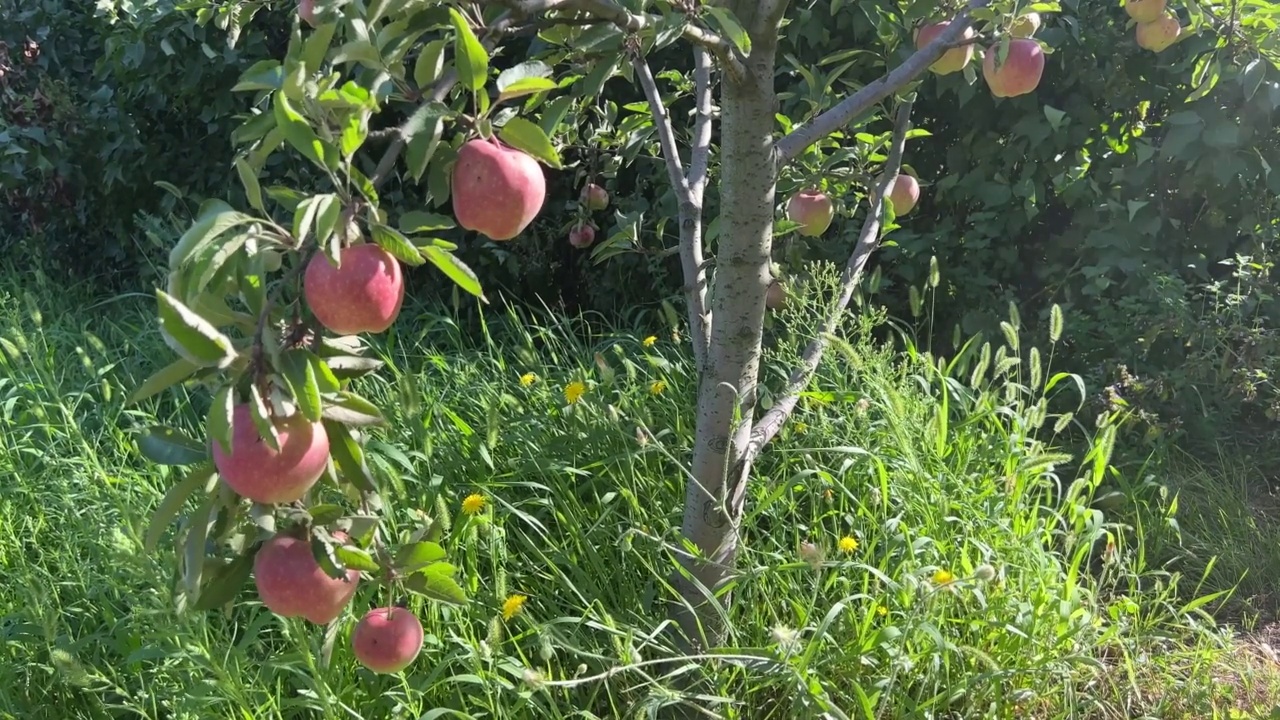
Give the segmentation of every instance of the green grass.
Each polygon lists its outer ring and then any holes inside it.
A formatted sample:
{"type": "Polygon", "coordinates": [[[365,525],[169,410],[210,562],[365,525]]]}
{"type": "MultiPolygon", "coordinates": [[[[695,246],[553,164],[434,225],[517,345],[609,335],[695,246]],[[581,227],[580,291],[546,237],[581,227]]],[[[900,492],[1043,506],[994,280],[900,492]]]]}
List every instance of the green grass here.
{"type": "MultiPolygon", "coordinates": [[[[690,450],[695,382],[685,350],[659,326],[624,333],[540,315],[490,315],[482,333],[469,333],[432,308],[411,307],[379,348],[389,368],[360,388],[389,412],[392,428],[369,442],[396,527],[408,532],[419,514],[482,492],[489,509],[447,539],[472,602],[462,609],[414,603],[430,635],[422,657],[402,676],[374,676],[356,667],[343,629],[328,648],[321,629],[274,617],[259,606],[249,585],[231,610],[203,613],[178,610],[172,541],[148,557],[140,542],[151,510],[179,475],[140,460],[131,432],[159,420],[196,432],[208,397],[194,386],[133,409],[122,406],[129,389],[171,356],[159,339],[145,296],[98,302],[76,288],[5,272],[0,297],[0,636],[0,716],[18,718],[657,718],[696,706],[731,718],[1262,718],[1280,701],[1272,667],[1208,616],[1220,598],[1144,561],[1147,535],[1140,524],[1122,526],[1090,506],[1095,486],[1118,481],[1107,461],[1109,431],[1096,432],[1091,418],[1065,423],[1061,438],[1094,450],[1073,461],[1034,438],[1040,389],[1051,375],[992,361],[974,389],[972,364],[943,374],[924,356],[878,345],[865,319],[832,352],[802,410],[755,472],[727,642],[715,659],[684,659],[665,633],[684,491],[681,463],[690,450]],[[517,592],[530,598],[522,613],[503,623],[500,603],[517,592]],[[573,380],[588,385],[582,401],[569,405],[562,391],[573,380]],[[798,550],[807,541],[823,559],[808,563],[798,550]],[[853,553],[839,549],[844,536],[859,542],[853,553]]],[[[784,368],[785,343],[767,358],[771,377],[784,368]]],[[[375,599],[365,587],[353,607],[366,609],[375,599]]],[[[1073,404],[1066,389],[1053,406],[1073,404]]]]}

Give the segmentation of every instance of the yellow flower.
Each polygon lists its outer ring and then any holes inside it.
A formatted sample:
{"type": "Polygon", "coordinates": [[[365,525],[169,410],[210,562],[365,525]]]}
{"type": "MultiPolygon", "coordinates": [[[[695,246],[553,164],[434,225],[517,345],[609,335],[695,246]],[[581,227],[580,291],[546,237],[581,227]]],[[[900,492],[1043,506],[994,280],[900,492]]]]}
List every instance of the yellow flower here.
{"type": "Polygon", "coordinates": [[[510,620],[520,613],[528,599],[525,595],[516,594],[508,597],[502,604],[502,615],[504,620],[510,620]]]}
{"type": "Polygon", "coordinates": [[[564,390],[564,397],[569,404],[573,404],[579,401],[586,391],[586,387],[584,383],[580,381],[575,381],[568,384],[564,390]]]}
{"type": "Polygon", "coordinates": [[[838,544],[841,551],[847,554],[855,552],[859,546],[858,540],[851,536],[845,536],[840,539],[838,544]]]}
{"type": "Polygon", "coordinates": [[[534,373],[530,372],[520,376],[520,384],[525,387],[529,387],[537,381],[539,377],[534,373]]]}
{"type": "Polygon", "coordinates": [[[798,421],[793,424],[793,429],[796,434],[804,434],[808,430],[807,424],[803,422],[798,421]]]}
{"type": "Polygon", "coordinates": [[[474,493],[465,498],[462,502],[462,508],[463,512],[469,515],[474,515],[478,514],[484,510],[487,500],[482,494],[474,493]]]}
{"type": "Polygon", "coordinates": [[[878,616],[883,617],[888,615],[889,609],[884,605],[878,605],[875,611],[878,616]]]}
{"type": "Polygon", "coordinates": [[[660,395],[667,389],[668,385],[665,380],[660,380],[655,381],[650,384],[649,389],[650,394],[655,395],[660,395]]]}
{"type": "Polygon", "coordinates": [[[657,340],[657,336],[648,336],[641,342],[645,348],[651,348],[656,344],[657,340]]]}
{"type": "Polygon", "coordinates": [[[940,586],[945,586],[950,584],[955,581],[955,575],[946,569],[938,569],[933,576],[933,582],[940,586]]]}

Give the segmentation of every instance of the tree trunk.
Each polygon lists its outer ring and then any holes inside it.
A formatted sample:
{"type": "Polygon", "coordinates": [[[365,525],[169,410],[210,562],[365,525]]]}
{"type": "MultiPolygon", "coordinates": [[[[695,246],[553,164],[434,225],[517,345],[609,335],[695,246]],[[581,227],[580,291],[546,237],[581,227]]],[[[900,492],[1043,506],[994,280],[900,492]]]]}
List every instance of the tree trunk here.
{"type": "Polygon", "coordinates": [[[702,558],[687,560],[686,567],[696,582],[681,579],[680,594],[695,612],[681,614],[680,621],[689,639],[702,647],[720,646],[725,634],[717,608],[707,606],[703,588],[714,593],[732,577],[739,541],[739,525],[743,515],[745,488],[734,471],[750,440],[758,374],[772,238],[776,182],[773,128],[777,103],[773,85],[776,44],[776,23],[771,38],[760,32],[742,78],[723,77],[721,93],[720,168],[721,219],[711,311],[712,325],[706,367],[700,382],[695,443],[682,530],[685,537],[697,546],[702,558]]]}

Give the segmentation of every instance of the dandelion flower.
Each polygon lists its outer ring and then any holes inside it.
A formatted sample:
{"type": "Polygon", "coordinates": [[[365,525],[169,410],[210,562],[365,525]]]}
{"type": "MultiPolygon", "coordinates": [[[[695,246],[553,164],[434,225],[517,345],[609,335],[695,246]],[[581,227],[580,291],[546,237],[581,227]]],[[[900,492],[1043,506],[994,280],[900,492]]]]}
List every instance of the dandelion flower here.
{"type": "Polygon", "coordinates": [[[469,515],[474,515],[478,514],[484,510],[487,500],[482,494],[474,493],[467,496],[462,502],[462,508],[463,512],[469,515]]]}
{"type": "Polygon", "coordinates": [[[875,610],[876,614],[881,617],[887,616],[889,611],[885,605],[878,605],[875,610]]]}
{"type": "Polygon", "coordinates": [[[854,552],[859,548],[859,543],[857,539],[851,536],[845,536],[840,539],[838,543],[840,551],[848,555],[854,552]]]}
{"type": "Polygon", "coordinates": [[[535,373],[529,372],[521,376],[519,381],[522,386],[528,387],[538,381],[538,377],[535,373]]]}
{"type": "Polygon", "coordinates": [[[586,391],[586,387],[584,383],[580,381],[573,381],[566,386],[564,390],[564,397],[569,404],[573,404],[578,402],[586,391]]]}
{"type": "Polygon", "coordinates": [[[814,543],[808,542],[802,542],[799,548],[799,556],[802,561],[808,563],[816,569],[822,565],[824,559],[822,550],[817,547],[814,543]]]}
{"type": "Polygon", "coordinates": [[[955,577],[953,573],[945,569],[938,569],[933,575],[933,581],[936,585],[943,586],[949,585],[955,581],[955,577]]]}
{"type": "Polygon", "coordinates": [[[528,599],[525,595],[516,594],[508,597],[502,604],[502,616],[504,620],[510,620],[519,614],[522,610],[528,599]]]}
{"type": "Polygon", "coordinates": [[[798,421],[793,424],[793,429],[796,434],[804,434],[808,428],[807,424],[803,422],[798,421]]]}
{"type": "Polygon", "coordinates": [[[660,395],[667,389],[668,385],[666,381],[660,379],[650,383],[649,390],[650,394],[655,395],[660,395]]]}
{"type": "Polygon", "coordinates": [[[656,344],[657,340],[657,336],[649,336],[643,339],[642,343],[645,348],[651,348],[656,344]]]}

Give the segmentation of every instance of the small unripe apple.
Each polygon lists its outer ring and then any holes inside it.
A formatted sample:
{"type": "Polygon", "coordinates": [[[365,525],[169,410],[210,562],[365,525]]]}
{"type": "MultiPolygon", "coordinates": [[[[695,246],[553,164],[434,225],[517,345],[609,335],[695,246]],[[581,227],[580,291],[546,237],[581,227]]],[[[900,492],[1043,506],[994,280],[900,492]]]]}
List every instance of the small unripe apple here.
{"type": "Polygon", "coordinates": [[[1138,23],[1149,23],[1158,19],[1165,13],[1167,4],[1166,0],[1127,0],[1124,8],[1129,17],[1138,23]]]}
{"type": "MultiPolygon", "coordinates": [[[[945,75],[960,71],[971,61],[974,53],[973,43],[967,43],[961,46],[949,49],[929,69],[937,75],[945,75]]],[[[944,21],[939,23],[927,24],[919,29],[916,38],[916,49],[921,49],[929,44],[949,27],[951,21],[944,21]]],[[[974,38],[976,34],[972,27],[967,27],[959,41],[965,41],[974,38]]]]}
{"type": "Polygon", "coordinates": [[[831,225],[834,215],[834,209],[831,199],[824,193],[816,189],[809,189],[801,191],[790,199],[787,209],[788,217],[792,220],[803,225],[798,231],[801,236],[816,237],[821,236],[831,225]]]}
{"type": "Polygon", "coordinates": [[[418,618],[407,609],[396,607],[384,607],[371,610],[358,622],[351,635],[353,651],[358,661],[367,668],[378,673],[393,673],[400,672],[414,661],[420,652],[424,641],[424,630],[418,618]]]}
{"type": "Polygon", "coordinates": [[[779,281],[775,279],[770,284],[767,289],[766,296],[766,308],[776,311],[781,310],[786,306],[787,294],[785,286],[779,281]]]}
{"type": "Polygon", "coordinates": [[[1152,52],[1159,53],[1172,46],[1181,34],[1182,28],[1177,18],[1167,14],[1151,22],[1138,24],[1135,30],[1136,41],[1139,46],[1152,52]]]}
{"type": "Polygon", "coordinates": [[[610,199],[609,193],[602,187],[594,183],[590,183],[584,187],[581,193],[581,200],[583,204],[589,211],[594,212],[603,210],[608,207],[610,199]]]}
{"type": "Polygon", "coordinates": [[[593,244],[596,236],[596,230],[591,224],[580,224],[571,229],[569,236],[569,241],[572,246],[580,249],[589,247],[593,244]]]}

